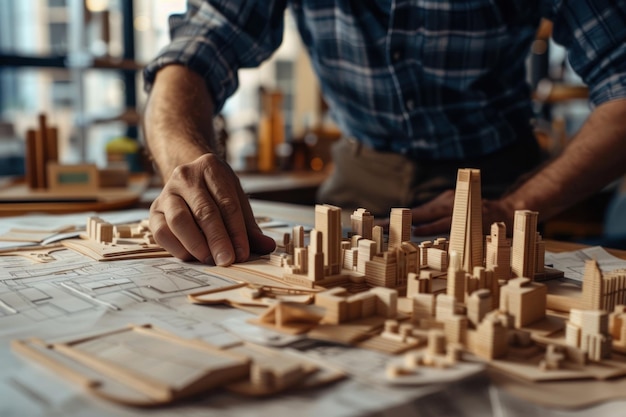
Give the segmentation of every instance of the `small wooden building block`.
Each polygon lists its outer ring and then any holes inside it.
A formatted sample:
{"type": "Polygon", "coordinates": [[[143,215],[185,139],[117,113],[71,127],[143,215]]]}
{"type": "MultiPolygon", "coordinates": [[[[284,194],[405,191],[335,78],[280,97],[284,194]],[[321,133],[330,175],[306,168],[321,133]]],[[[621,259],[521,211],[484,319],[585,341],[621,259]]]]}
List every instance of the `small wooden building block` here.
{"type": "Polygon", "coordinates": [[[48,188],[52,191],[80,191],[89,190],[91,191],[99,189],[99,175],[97,167],[95,164],[62,165],[51,161],[47,166],[47,171],[48,188]]]}

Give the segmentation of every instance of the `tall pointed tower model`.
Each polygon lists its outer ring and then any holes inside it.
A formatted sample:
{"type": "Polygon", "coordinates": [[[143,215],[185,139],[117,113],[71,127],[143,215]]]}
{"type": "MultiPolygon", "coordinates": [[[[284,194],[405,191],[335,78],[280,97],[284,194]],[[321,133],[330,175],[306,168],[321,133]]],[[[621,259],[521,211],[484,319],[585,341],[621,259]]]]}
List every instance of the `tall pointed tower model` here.
{"type": "Polygon", "coordinates": [[[458,171],[455,195],[448,252],[456,251],[460,266],[467,272],[472,272],[475,266],[483,266],[483,243],[481,187],[480,170],[476,169],[459,169],[458,171]]]}

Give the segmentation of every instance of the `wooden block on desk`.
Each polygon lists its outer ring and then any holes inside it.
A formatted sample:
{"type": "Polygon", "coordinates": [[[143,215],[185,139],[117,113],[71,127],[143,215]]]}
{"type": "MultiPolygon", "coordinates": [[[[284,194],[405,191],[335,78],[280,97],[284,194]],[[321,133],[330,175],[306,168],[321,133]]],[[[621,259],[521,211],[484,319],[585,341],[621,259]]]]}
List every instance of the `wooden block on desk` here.
{"type": "Polygon", "coordinates": [[[299,357],[293,357],[278,350],[252,344],[246,343],[228,349],[227,351],[251,359],[251,365],[249,379],[237,381],[228,385],[227,389],[243,395],[260,396],[275,394],[288,389],[300,383],[310,375],[319,369],[316,365],[299,357]]]}
{"type": "Polygon", "coordinates": [[[47,127],[46,138],[46,147],[47,153],[46,158],[47,158],[46,162],[58,162],[59,158],[58,151],[58,128],[53,126],[51,127],[47,127]]]}
{"type": "Polygon", "coordinates": [[[43,139],[38,131],[35,131],[34,148],[33,154],[35,163],[33,172],[35,176],[34,181],[34,188],[41,189],[46,189],[46,177],[45,153],[45,149],[42,143],[43,139]]]}
{"type": "Polygon", "coordinates": [[[110,166],[103,169],[99,170],[99,187],[104,188],[126,188],[129,182],[130,172],[127,166],[115,167],[110,166]]]}
{"type": "Polygon", "coordinates": [[[47,164],[48,176],[48,188],[52,191],[67,191],[96,190],[100,188],[99,179],[98,167],[94,164],[62,165],[55,162],[51,162],[47,164]]]}
{"type": "Polygon", "coordinates": [[[26,136],[26,144],[25,167],[25,173],[27,185],[31,189],[37,188],[38,182],[37,164],[36,141],[36,136],[37,134],[35,129],[28,129],[26,136]]]}

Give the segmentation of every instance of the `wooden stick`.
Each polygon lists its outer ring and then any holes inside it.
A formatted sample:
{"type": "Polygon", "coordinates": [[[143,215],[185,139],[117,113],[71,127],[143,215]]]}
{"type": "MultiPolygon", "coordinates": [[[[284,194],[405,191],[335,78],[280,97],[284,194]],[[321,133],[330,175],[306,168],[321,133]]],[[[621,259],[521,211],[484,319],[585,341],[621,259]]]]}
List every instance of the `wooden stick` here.
{"type": "Polygon", "coordinates": [[[11,346],[14,351],[45,366],[54,372],[64,377],[72,382],[87,388],[94,388],[100,385],[100,381],[93,380],[76,370],[58,361],[48,354],[44,353],[47,350],[51,350],[43,341],[34,339],[29,341],[15,340],[11,342],[11,346]]]}
{"type": "Polygon", "coordinates": [[[154,379],[146,375],[139,374],[112,362],[94,356],[66,344],[53,344],[54,349],[102,374],[112,378],[127,386],[131,387],[156,400],[167,401],[173,399],[173,393],[170,387],[165,383],[154,379]]]}
{"type": "Polygon", "coordinates": [[[46,118],[45,114],[40,114],[38,120],[38,128],[36,132],[35,149],[37,179],[36,188],[47,188],[47,162],[48,158],[47,145],[47,131],[46,118]]]}
{"type": "Polygon", "coordinates": [[[37,188],[37,180],[38,176],[37,163],[36,140],[37,133],[35,129],[28,129],[26,136],[26,153],[25,170],[26,182],[29,188],[32,189],[37,188]]]}
{"type": "Polygon", "coordinates": [[[59,162],[58,141],[58,127],[48,127],[47,130],[46,141],[47,139],[47,162],[59,162]]]}

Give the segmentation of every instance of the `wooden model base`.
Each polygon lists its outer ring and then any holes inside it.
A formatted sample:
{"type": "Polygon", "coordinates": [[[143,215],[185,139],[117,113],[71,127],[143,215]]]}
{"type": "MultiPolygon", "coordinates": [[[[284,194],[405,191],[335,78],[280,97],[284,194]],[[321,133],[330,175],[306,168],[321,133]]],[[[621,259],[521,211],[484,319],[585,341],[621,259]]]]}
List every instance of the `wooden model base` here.
{"type": "Polygon", "coordinates": [[[145,220],[138,223],[118,225],[111,224],[94,215],[88,219],[85,232],[80,235],[80,239],[67,239],[62,242],[64,246],[77,251],[98,261],[108,261],[126,259],[133,259],[163,257],[172,256],[155,242],[149,227],[149,222],[145,220]]]}
{"type": "Polygon", "coordinates": [[[40,340],[16,340],[12,342],[12,349],[22,356],[40,363],[62,377],[80,385],[94,395],[110,401],[132,406],[145,407],[167,404],[221,387],[242,395],[255,396],[266,396],[292,389],[310,388],[333,382],[346,377],[343,372],[304,357],[296,352],[273,349],[243,342],[220,349],[200,340],[187,339],[144,325],[125,328],[60,343],[49,344],[40,340]]]}
{"type": "Polygon", "coordinates": [[[193,293],[188,296],[190,301],[196,304],[226,304],[236,308],[257,307],[265,308],[275,304],[278,301],[295,302],[303,304],[309,304],[313,301],[314,291],[301,290],[295,288],[254,285],[243,282],[234,287],[214,289],[197,293],[193,293]]]}
{"type": "Polygon", "coordinates": [[[172,256],[157,244],[120,244],[104,245],[95,241],[87,239],[67,239],[61,243],[66,247],[74,250],[99,261],[109,261],[127,259],[160,258],[172,256]]]}
{"type": "Polygon", "coordinates": [[[183,339],[147,326],[134,326],[127,328],[63,343],[47,344],[40,340],[16,340],[11,345],[16,352],[40,363],[73,382],[78,383],[92,393],[105,399],[132,406],[151,406],[168,403],[247,377],[250,360],[244,356],[222,351],[202,342],[183,339]]]}
{"type": "Polygon", "coordinates": [[[626,400],[626,378],[621,378],[602,380],[569,380],[549,381],[538,383],[519,378],[506,372],[496,369],[489,369],[489,376],[496,386],[517,397],[532,403],[548,407],[555,407],[563,409],[579,409],[592,406],[607,401],[626,400]]]}
{"type": "Polygon", "coordinates": [[[4,249],[0,250],[0,256],[22,256],[34,262],[41,263],[52,262],[56,260],[52,254],[57,251],[65,250],[66,248],[59,242],[43,246],[38,246],[35,248],[24,247],[18,248],[4,249]]]}

